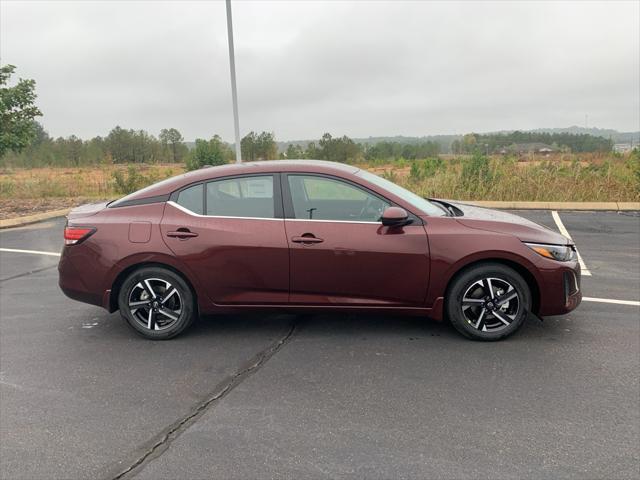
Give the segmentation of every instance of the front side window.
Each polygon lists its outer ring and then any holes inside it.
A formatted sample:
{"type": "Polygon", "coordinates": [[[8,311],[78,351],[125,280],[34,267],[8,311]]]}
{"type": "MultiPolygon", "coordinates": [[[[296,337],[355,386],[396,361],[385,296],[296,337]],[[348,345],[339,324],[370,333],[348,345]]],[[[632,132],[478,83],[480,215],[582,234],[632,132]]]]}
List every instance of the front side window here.
{"type": "Polygon", "coordinates": [[[288,179],[289,187],[293,204],[293,208],[296,219],[345,221],[362,222],[379,222],[383,212],[390,204],[379,197],[363,189],[349,183],[340,180],[324,177],[309,175],[299,175],[289,174],[288,179]]]}
{"type": "Polygon", "coordinates": [[[249,177],[239,177],[208,182],[206,186],[206,214],[212,216],[252,217],[257,218],[275,218],[274,211],[274,187],[272,175],[264,175],[249,177]]]}
{"type": "Polygon", "coordinates": [[[203,213],[203,184],[199,184],[182,190],[178,195],[177,204],[194,213],[202,215],[203,213]]]}

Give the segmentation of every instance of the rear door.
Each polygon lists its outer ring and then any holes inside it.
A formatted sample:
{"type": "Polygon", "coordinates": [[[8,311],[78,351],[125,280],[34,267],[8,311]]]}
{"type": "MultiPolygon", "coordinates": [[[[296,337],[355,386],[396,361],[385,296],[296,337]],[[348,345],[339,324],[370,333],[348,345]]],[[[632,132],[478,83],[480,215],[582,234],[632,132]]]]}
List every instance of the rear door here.
{"type": "Polygon", "coordinates": [[[218,179],[189,186],[173,194],[166,206],[161,228],[164,241],[174,253],[198,279],[203,286],[209,299],[219,305],[234,305],[287,304],[289,291],[289,256],[283,218],[280,185],[278,174],[238,176],[218,179]]]}
{"type": "Polygon", "coordinates": [[[357,306],[423,306],[429,278],[429,253],[427,236],[421,221],[416,216],[414,225],[391,229],[381,225],[380,218],[384,209],[392,203],[360,186],[340,178],[313,174],[290,174],[282,177],[286,232],[290,249],[291,291],[290,300],[291,304],[303,304],[357,306]]]}

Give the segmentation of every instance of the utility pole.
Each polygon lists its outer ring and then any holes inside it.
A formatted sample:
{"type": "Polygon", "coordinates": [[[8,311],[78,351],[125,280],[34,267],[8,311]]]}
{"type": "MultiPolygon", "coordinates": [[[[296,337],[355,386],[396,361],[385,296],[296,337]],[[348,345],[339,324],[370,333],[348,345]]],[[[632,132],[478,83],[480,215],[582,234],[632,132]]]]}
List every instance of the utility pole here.
{"type": "Polygon", "coordinates": [[[235,62],[232,20],[231,0],[226,0],[227,25],[228,35],[229,54],[232,97],[234,119],[235,139],[235,143],[236,163],[242,163],[239,124],[236,81],[235,62]]]}

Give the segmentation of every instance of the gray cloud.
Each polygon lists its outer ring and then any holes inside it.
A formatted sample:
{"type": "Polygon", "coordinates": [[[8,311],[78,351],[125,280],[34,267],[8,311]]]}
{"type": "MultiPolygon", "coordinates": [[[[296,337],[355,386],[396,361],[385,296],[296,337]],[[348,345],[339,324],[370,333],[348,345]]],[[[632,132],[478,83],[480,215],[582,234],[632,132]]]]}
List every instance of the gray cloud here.
{"type": "MultiPolygon", "coordinates": [[[[279,139],[316,138],[325,131],[353,136],[384,135],[418,135],[583,124],[586,113],[591,126],[629,130],[640,129],[640,7],[638,2],[301,2],[235,1],[234,15],[241,130],[274,130],[279,139]]],[[[0,7],[0,53],[3,63],[16,64],[20,76],[37,79],[44,126],[55,136],[75,133],[83,137],[106,134],[114,125],[146,129],[155,134],[162,128],[175,126],[189,139],[219,133],[228,140],[233,137],[224,2],[112,2],[3,1],[0,7]]]]}

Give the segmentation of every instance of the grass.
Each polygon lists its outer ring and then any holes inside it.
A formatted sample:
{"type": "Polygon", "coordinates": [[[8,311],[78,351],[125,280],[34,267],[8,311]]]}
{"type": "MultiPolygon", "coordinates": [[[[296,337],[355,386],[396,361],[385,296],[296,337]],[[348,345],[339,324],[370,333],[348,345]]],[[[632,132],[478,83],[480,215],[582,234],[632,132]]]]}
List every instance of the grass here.
{"type": "MultiPolygon", "coordinates": [[[[640,153],[636,152],[628,156],[587,154],[581,155],[566,154],[542,159],[536,158],[520,161],[514,158],[476,156],[458,157],[444,157],[410,161],[402,160],[388,163],[364,164],[358,165],[387,178],[423,196],[465,200],[546,201],[640,201],[640,153]]],[[[165,178],[184,172],[184,167],[174,164],[104,166],[69,168],[0,169],[0,202],[5,203],[33,199],[75,198],[100,199],[115,198],[165,178]]]]}
{"type": "Polygon", "coordinates": [[[569,156],[522,162],[512,158],[477,156],[444,160],[438,159],[416,160],[401,169],[394,165],[376,166],[364,165],[362,166],[425,197],[443,198],[465,200],[532,201],[640,201],[640,159],[637,155],[628,157],[608,156],[596,158],[569,156]]]}
{"type": "Polygon", "coordinates": [[[184,172],[184,168],[180,165],[172,164],[160,165],[131,165],[79,167],[75,168],[68,167],[60,168],[6,169],[0,170],[0,201],[10,200],[67,197],[78,197],[108,199],[115,198],[155,182],[184,172]]]}

